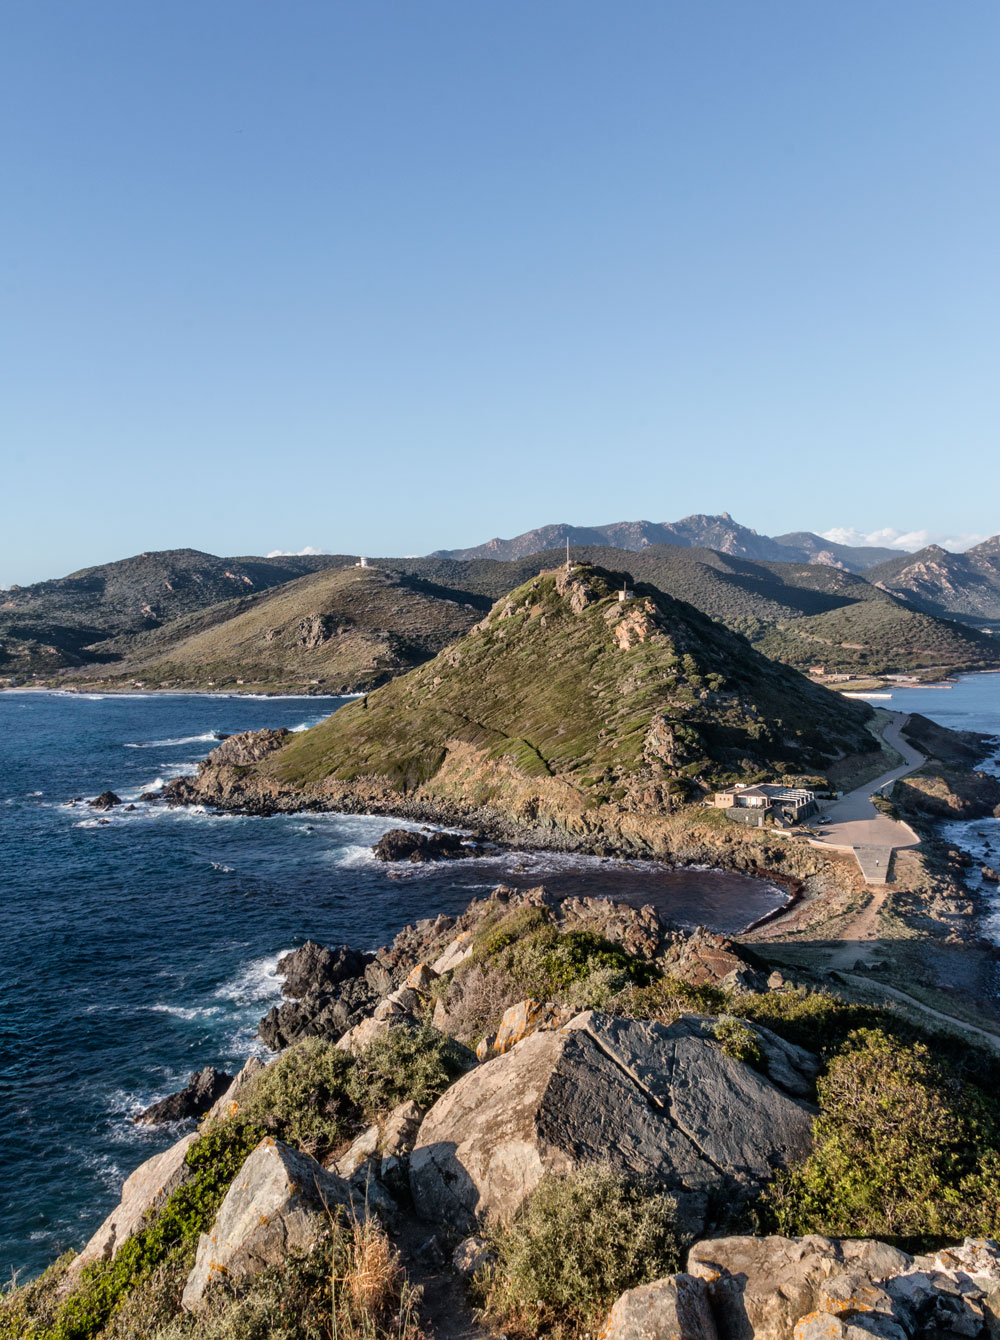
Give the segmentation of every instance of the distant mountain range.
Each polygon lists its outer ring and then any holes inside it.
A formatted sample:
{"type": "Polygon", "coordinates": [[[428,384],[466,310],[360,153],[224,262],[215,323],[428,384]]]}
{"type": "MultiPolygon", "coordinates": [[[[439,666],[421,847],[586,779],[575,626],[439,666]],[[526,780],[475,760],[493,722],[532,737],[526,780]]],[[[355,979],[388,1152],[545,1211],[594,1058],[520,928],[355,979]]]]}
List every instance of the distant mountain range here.
{"type": "Polygon", "coordinates": [[[1000,536],[960,555],[932,546],[913,555],[829,545],[809,532],[769,539],[723,516],[695,517],[660,527],[643,522],[596,528],[549,527],[501,544],[504,552],[548,539],[554,546],[503,560],[490,545],[420,558],[371,558],[366,569],[347,554],[222,558],[190,549],[148,553],[0,594],[0,672],[9,682],[129,685],[137,680],[154,687],[326,692],[366,690],[429,659],[475,623],[492,602],[532,576],[562,564],[567,533],[574,558],[618,572],[623,581],[645,582],[745,636],[759,651],[800,670],[822,665],[828,673],[953,672],[1000,667],[1000,590],[1000,536]],[[862,572],[851,571],[840,555],[893,555],[862,572]],[[674,536],[669,544],[650,539],[660,529],[674,536]],[[596,536],[597,544],[574,543],[581,536],[596,536]],[[716,542],[712,547],[694,544],[701,535],[716,542]]]}
{"type": "Polygon", "coordinates": [[[952,553],[935,544],[910,555],[899,555],[868,570],[867,579],[929,614],[950,616],[983,627],[1000,627],[1000,535],[996,535],[963,553],[952,553]]]}
{"type": "Polygon", "coordinates": [[[463,560],[485,558],[509,561],[565,545],[568,539],[571,546],[604,546],[634,551],[658,544],[709,549],[734,557],[777,562],[814,563],[840,567],[852,572],[862,572],[875,565],[899,557],[899,550],[839,545],[811,532],[796,532],[774,538],[762,535],[736,521],[726,512],[716,516],[696,514],[675,522],[623,522],[593,527],[579,527],[563,524],[543,526],[507,540],[496,538],[472,548],[436,551],[433,557],[463,560]]]}

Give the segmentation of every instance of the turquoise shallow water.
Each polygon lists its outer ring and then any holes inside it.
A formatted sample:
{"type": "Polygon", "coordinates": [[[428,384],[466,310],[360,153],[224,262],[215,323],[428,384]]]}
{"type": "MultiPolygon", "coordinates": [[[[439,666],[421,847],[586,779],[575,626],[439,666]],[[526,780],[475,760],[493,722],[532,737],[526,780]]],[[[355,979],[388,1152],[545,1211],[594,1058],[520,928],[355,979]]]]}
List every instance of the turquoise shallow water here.
{"type": "Polygon", "coordinates": [[[169,1132],[136,1129],[129,1117],[206,1064],[237,1067],[255,1047],[256,1022],[280,993],[274,966],[280,953],[310,937],[373,949],[419,916],[455,911],[502,880],[523,887],[543,882],[556,892],[606,895],[652,904],[679,923],[736,932],[783,900],[773,885],[717,871],[675,870],[657,865],[520,853],[392,872],[372,859],[369,846],[395,821],[347,815],[239,817],[142,805],[102,817],[74,798],[91,797],[109,787],[128,800],[163,779],[189,771],[214,745],[214,735],[267,726],[305,727],[333,711],[344,700],[0,693],[0,1166],[0,1270],[34,1273],[67,1246],[79,1246],[115,1202],[124,1176],[172,1138],[169,1132]]]}

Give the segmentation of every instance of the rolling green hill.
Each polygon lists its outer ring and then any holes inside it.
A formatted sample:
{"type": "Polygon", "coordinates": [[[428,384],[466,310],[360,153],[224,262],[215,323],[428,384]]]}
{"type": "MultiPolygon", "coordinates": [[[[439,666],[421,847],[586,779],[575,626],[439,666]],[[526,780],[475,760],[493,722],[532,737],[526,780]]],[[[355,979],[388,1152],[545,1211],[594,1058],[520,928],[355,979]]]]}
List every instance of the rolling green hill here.
{"type": "Polygon", "coordinates": [[[601,808],[663,812],[710,784],[775,775],[819,779],[843,756],[872,752],[868,707],[849,702],[762,656],[741,639],[689,606],[643,584],[628,601],[619,602],[615,574],[585,566],[540,574],[501,599],[473,630],[421,668],[399,677],[300,736],[238,778],[237,786],[329,794],[331,786],[357,798],[387,790],[469,811],[497,805],[543,825],[601,808]]]}
{"type": "MultiPolygon", "coordinates": [[[[648,582],[666,594],[686,602],[744,636],[767,655],[801,669],[821,663],[828,673],[952,672],[1000,667],[1000,641],[970,626],[919,611],[891,593],[854,574],[826,565],[750,561],[706,550],[652,544],[636,554],[604,547],[571,550],[576,559],[626,570],[633,580],[648,582]]],[[[504,577],[514,573],[522,580],[561,561],[558,550],[510,562],[427,560],[408,561],[407,568],[495,597],[504,577]]]]}
{"type": "Polygon", "coordinates": [[[177,618],[233,598],[269,589],[313,571],[354,561],[343,555],[287,556],[272,558],[221,558],[188,548],[148,553],[75,572],[66,577],[0,591],[0,671],[52,673],[62,667],[117,659],[129,639],[139,637],[177,618]],[[125,639],[112,649],[102,645],[112,639],[125,639]]]}
{"type": "Polygon", "coordinates": [[[259,596],[226,603],[181,619],[131,645],[124,663],[98,672],[102,683],[138,682],[160,688],[229,689],[338,693],[365,690],[430,658],[473,625],[490,603],[481,597],[440,587],[424,580],[381,569],[350,566],[321,571],[286,583],[259,596]]]}

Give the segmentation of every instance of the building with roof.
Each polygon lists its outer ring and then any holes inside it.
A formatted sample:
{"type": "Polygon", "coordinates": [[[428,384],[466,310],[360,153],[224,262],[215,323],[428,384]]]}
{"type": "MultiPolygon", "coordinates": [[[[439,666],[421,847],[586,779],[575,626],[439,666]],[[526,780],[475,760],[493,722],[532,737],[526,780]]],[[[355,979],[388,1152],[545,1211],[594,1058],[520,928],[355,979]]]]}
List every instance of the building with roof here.
{"type": "Polygon", "coordinates": [[[761,826],[767,821],[786,827],[799,822],[816,812],[815,792],[804,788],[765,783],[753,785],[739,784],[715,793],[713,806],[725,811],[728,818],[753,826],[761,826]]]}

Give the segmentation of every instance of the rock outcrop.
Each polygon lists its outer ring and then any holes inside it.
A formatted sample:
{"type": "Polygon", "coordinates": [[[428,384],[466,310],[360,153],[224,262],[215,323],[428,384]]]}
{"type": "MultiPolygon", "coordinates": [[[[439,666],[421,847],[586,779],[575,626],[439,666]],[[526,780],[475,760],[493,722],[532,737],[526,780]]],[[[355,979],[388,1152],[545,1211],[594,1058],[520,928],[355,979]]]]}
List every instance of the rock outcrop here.
{"type": "Polygon", "coordinates": [[[479,853],[480,847],[470,844],[461,836],[445,832],[415,831],[403,829],[392,829],[383,835],[372,848],[375,858],[383,862],[406,861],[417,863],[468,858],[479,853]]]}
{"type": "Polygon", "coordinates": [[[472,1229],[479,1219],[498,1220],[514,1214],[546,1172],[564,1173],[586,1163],[607,1161],[624,1172],[653,1179],[676,1197],[682,1230],[695,1235],[727,1218],[786,1162],[807,1153],[811,1136],[812,1109],[748,1066],[725,1055],[713,1039],[709,1021],[689,1015],[668,1026],[585,1012],[557,1031],[534,1033],[505,1055],[492,1059],[457,1081],[427,1113],[410,1160],[410,1188],[420,1216],[472,1229]]]}
{"type": "Polygon", "coordinates": [[[284,1262],[289,1253],[307,1251],[329,1230],[331,1214],[341,1207],[364,1216],[365,1203],[356,1204],[347,1182],[323,1169],[314,1159],[268,1137],[252,1152],[231,1185],[209,1233],[200,1235],[196,1261],[183,1290],[182,1307],[195,1313],[204,1306],[206,1292],[213,1283],[238,1280],[284,1262]]]}
{"type": "Polygon", "coordinates": [[[600,1340],[719,1340],[705,1282],[699,1278],[684,1274],[678,1274],[628,1291],[620,1297],[613,1308],[600,1340]]]}
{"type": "Polygon", "coordinates": [[[191,1177],[192,1173],[185,1160],[188,1151],[197,1138],[196,1133],[190,1133],[166,1150],[141,1164],[124,1182],[119,1202],[69,1266],[69,1275],[74,1276],[85,1267],[95,1262],[113,1258],[126,1240],[140,1228],[147,1213],[162,1206],[173,1192],[191,1177]]]}
{"type": "Polygon", "coordinates": [[[234,1077],[213,1067],[207,1067],[191,1075],[187,1085],[182,1089],[149,1106],[136,1119],[137,1124],[152,1125],[169,1123],[199,1117],[205,1114],[232,1085],[234,1077]]]}
{"type": "Polygon", "coordinates": [[[90,807],[98,810],[105,811],[121,805],[123,803],[120,797],[109,789],[87,802],[90,807]]]}
{"type": "Polygon", "coordinates": [[[276,970],[278,975],[283,977],[282,996],[299,1000],[314,990],[330,989],[349,978],[362,974],[368,960],[363,954],[347,945],[327,947],[310,940],[297,949],[279,959],[276,970]]]}
{"type": "MultiPolygon", "coordinates": [[[[810,1236],[796,1239],[773,1236],[724,1238],[699,1242],[689,1251],[686,1275],[672,1276],[646,1288],[665,1289],[668,1300],[692,1279],[705,1293],[718,1340],[924,1340],[931,1337],[965,1337],[969,1340],[994,1340],[1000,1333],[1000,1246],[993,1241],[968,1239],[960,1246],[915,1258],[883,1242],[810,1236]]],[[[679,1324],[669,1305],[659,1314],[655,1307],[637,1307],[631,1298],[644,1290],[632,1290],[616,1303],[602,1340],[657,1340],[703,1333],[679,1324]]]]}
{"type": "Polygon", "coordinates": [[[270,1048],[279,1050],[306,1036],[317,1036],[335,1040],[361,1019],[377,1000],[377,994],[365,978],[365,970],[372,958],[344,945],[329,948],[308,940],[304,945],[279,960],[276,971],[285,977],[281,994],[292,999],[272,1008],[259,1024],[258,1034],[270,1048]]]}

